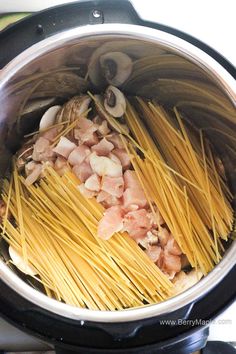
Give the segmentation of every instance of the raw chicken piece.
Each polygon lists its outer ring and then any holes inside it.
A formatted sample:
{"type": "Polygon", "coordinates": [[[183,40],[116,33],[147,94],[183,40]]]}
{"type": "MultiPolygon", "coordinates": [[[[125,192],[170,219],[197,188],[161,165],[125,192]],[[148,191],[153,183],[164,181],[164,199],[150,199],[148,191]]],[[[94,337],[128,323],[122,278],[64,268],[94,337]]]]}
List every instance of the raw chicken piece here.
{"type": "Polygon", "coordinates": [[[101,188],[101,184],[100,177],[96,174],[94,174],[90,176],[85,182],[85,187],[89,190],[97,192],[99,192],[101,188]]]}
{"type": "Polygon", "coordinates": [[[128,232],[128,233],[132,238],[137,239],[144,237],[150,229],[151,228],[151,224],[150,219],[146,210],[144,209],[139,209],[139,210],[128,212],[124,217],[124,230],[128,232]]]}
{"type": "Polygon", "coordinates": [[[102,180],[102,184],[101,188],[103,192],[104,191],[115,197],[119,198],[123,195],[124,187],[124,182],[123,177],[114,177],[104,176],[102,180]]]}
{"type": "Polygon", "coordinates": [[[40,133],[40,136],[50,141],[51,142],[55,139],[59,132],[59,131],[58,127],[54,127],[44,132],[40,133]]]}
{"type": "Polygon", "coordinates": [[[99,127],[90,120],[85,118],[81,118],[79,121],[78,126],[76,126],[79,128],[74,130],[74,135],[76,139],[78,139],[80,144],[85,144],[89,146],[91,146],[98,143],[99,141],[97,136],[95,132],[96,132],[98,128],[99,127]]]}
{"type": "Polygon", "coordinates": [[[112,206],[121,205],[122,203],[122,202],[121,198],[118,198],[114,196],[110,195],[109,194],[109,198],[108,196],[107,198],[103,203],[103,204],[106,208],[110,208],[112,206]]]}
{"type": "Polygon", "coordinates": [[[142,187],[139,181],[135,171],[131,170],[128,170],[124,172],[124,177],[125,189],[128,188],[133,188],[142,189],[142,187]]]}
{"type": "Polygon", "coordinates": [[[95,131],[97,130],[97,127],[90,119],[84,118],[81,117],[78,122],[77,127],[80,130],[84,132],[91,128],[91,127],[95,128],[92,130],[95,131]]]}
{"type": "Polygon", "coordinates": [[[98,132],[103,136],[107,136],[105,135],[109,134],[110,130],[108,126],[108,124],[106,120],[103,120],[101,124],[100,124],[98,128],[98,132]]]}
{"type": "Polygon", "coordinates": [[[109,155],[110,152],[114,149],[114,145],[105,138],[104,138],[97,144],[92,146],[91,149],[91,150],[96,152],[98,156],[105,156],[109,155]]]}
{"type": "Polygon", "coordinates": [[[121,165],[121,162],[117,156],[112,153],[109,153],[108,157],[113,161],[118,164],[121,165]]]}
{"type": "Polygon", "coordinates": [[[158,260],[161,254],[161,247],[157,246],[148,246],[148,247],[145,251],[145,252],[152,261],[156,263],[158,260]]]}
{"type": "Polygon", "coordinates": [[[25,166],[27,177],[25,180],[25,184],[28,186],[32,184],[38,180],[41,176],[42,170],[43,172],[43,168],[42,164],[31,161],[25,166]]]}
{"type": "Polygon", "coordinates": [[[53,150],[53,151],[62,156],[68,159],[68,158],[70,154],[76,147],[76,145],[68,139],[64,137],[61,137],[60,140],[57,145],[53,150]]]}
{"type": "Polygon", "coordinates": [[[105,212],[103,217],[100,221],[98,227],[98,236],[103,239],[107,240],[112,237],[113,234],[122,230],[123,228],[123,212],[121,207],[119,206],[113,206],[108,209],[105,212]]]}
{"type": "Polygon", "coordinates": [[[127,188],[124,193],[123,196],[123,200],[124,208],[128,210],[133,209],[133,207],[136,209],[138,205],[138,207],[143,208],[147,206],[147,201],[144,193],[142,189],[138,188],[127,188]]]}
{"type": "Polygon", "coordinates": [[[102,190],[98,193],[98,194],[96,199],[98,203],[102,203],[103,202],[109,197],[110,197],[110,194],[102,190]]]}
{"type": "Polygon", "coordinates": [[[120,205],[122,204],[121,199],[122,198],[118,198],[114,196],[113,196],[106,192],[101,190],[98,194],[97,197],[97,202],[102,203],[106,208],[110,208],[111,206],[120,205]]]}
{"type": "Polygon", "coordinates": [[[112,153],[118,157],[121,163],[123,168],[126,169],[130,167],[131,162],[128,154],[125,149],[119,149],[117,148],[113,150],[112,153]]]}
{"type": "Polygon", "coordinates": [[[101,156],[97,156],[96,152],[93,152],[90,156],[90,163],[92,170],[100,176],[103,176],[118,177],[122,176],[122,166],[117,164],[113,161],[107,157],[101,156]]]}
{"type": "Polygon", "coordinates": [[[76,176],[81,182],[85,182],[93,173],[93,169],[92,171],[90,164],[86,162],[83,162],[79,165],[75,165],[72,170],[73,172],[76,176]]]}
{"type": "Polygon", "coordinates": [[[158,231],[158,236],[160,243],[161,247],[163,247],[163,249],[166,245],[171,236],[170,237],[170,232],[165,228],[161,227],[158,231]]]}
{"type": "Polygon", "coordinates": [[[173,255],[177,255],[178,256],[182,254],[182,252],[180,248],[175,240],[172,235],[169,236],[172,236],[168,239],[165,249],[166,251],[173,255]]]}
{"type": "Polygon", "coordinates": [[[68,162],[72,165],[78,165],[82,163],[86,158],[87,157],[89,156],[91,152],[89,148],[90,147],[88,147],[84,145],[79,145],[81,146],[76,147],[70,154],[68,158],[68,162]]]}
{"type": "Polygon", "coordinates": [[[124,147],[124,145],[118,133],[112,133],[110,134],[106,137],[108,141],[110,141],[115,147],[119,149],[123,149],[124,147]]]}
{"type": "Polygon", "coordinates": [[[50,144],[49,140],[48,140],[43,137],[39,137],[34,145],[33,153],[32,154],[32,158],[33,160],[38,162],[43,161],[47,161],[52,159],[55,155],[50,145],[50,144]]]}
{"type": "Polygon", "coordinates": [[[162,266],[161,268],[168,273],[172,272],[178,273],[181,269],[181,260],[180,256],[170,254],[168,251],[164,250],[163,255],[162,266]]]}
{"type": "Polygon", "coordinates": [[[94,197],[95,195],[96,197],[96,192],[90,190],[86,188],[84,183],[81,184],[77,186],[77,187],[80,192],[84,197],[89,198],[89,199],[94,197]]]}
{"type": "Polygon", "coordinates": [[[68,164],[66,159],[61,156],[58,156],[55,162],[54,167],[55,171],[61,176],[63,176],[68,170],[69,172],[69,169],[68,164]]]}
{"type": "Polygon", "coordinates": [[[156,210],[154,215],[153,212],[151,212],[149,213],[153,226],[155,226],[155,227],[163,225],[165,222],[162,216],[159,211],[160,210],[156,210]]]}

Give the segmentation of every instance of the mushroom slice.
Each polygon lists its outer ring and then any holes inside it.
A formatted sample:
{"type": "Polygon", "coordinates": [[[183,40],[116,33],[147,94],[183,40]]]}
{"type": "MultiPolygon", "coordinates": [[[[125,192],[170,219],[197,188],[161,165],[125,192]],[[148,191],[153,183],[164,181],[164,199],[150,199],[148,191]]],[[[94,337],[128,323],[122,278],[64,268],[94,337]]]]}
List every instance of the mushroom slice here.
{"type": "Polygon", "coordinates": [[[33,276],[37,274],[37,273],[36,269],[32,266],[25,263],[22,256],[20,255],[18,251],[16,251],[10,244],[9,249],[9,254],[11,258],[14,265],[22,272],[28,275],[33,276]]]}
{"type": "Polygon", "coordinates": [[[111,85],[106,89],[105,93],[104,106],[107,112],[111,114],[114,117],[120,117],[125,113],[126,107],[126,102],[125,97],[121,91],[117,88],[111,85]]]}
{"type": "Polygon", "coordinates": [[[121,85],[128,79],[131,74],[133,65],[132,62],[131,58],[126,54],[121,52],[111,52],[105,54],[100,57],[100,64],[105,77],[108,83],[115,86],[119,87],[121,85]]]}
{"type": "Polygon", "coordinates": [[[40,121],[39,128],[40,131],[44,130],[50,127],[54,124],[56,117],[57,114],[61,107],[62,106],[56,105],[51,107],[50,107],[43,115],[40,121]]]}

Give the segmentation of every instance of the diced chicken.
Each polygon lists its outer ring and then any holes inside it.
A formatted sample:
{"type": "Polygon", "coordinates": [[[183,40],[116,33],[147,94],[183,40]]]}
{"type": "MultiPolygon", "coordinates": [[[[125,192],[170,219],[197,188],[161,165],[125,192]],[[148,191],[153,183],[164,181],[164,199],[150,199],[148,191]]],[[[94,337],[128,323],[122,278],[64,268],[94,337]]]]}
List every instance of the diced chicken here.
{"type": "Polygon", "coordinates": [[[61,156],[58,156],[55,162],[54,167],[55,171],[61,176],[62,176],[67,172],[69,171],[69,167],[68,166],[67,160],[61,156]]]}
{"type": "Polygon", "coordinates": [[[98,236],[103,239],[107,240],[112,237],[113,234],[122,230],[123,228],[123,212],[121,207],[119,206],[112,206],[112,207],[106,210],[103,217],[100,221],[98,227],[98,236]]]}
{"type": "Polygon", "coordinates": [[[90,176],[85,182],[85,187],[89,190],[97,192],[99,192],[101,188],[101,184],[100,177],[96,174],[94,174],[90,176]]]}
{"type": "Polygon", "coordinates": [[[168,239],[165,249],[167,251],[171,254],[173,255],[177,255],[177,256],[182,254],[182,252],[180,248],[175,240],[171,234],[171,237],[168,239]]]}
{"type": "Polygon", "coordinates": [[[77,128],[80,130],[84,132],[88,130],[89,128],[94,127],[94,130],[92,131],[96,131],[97,130],[97,126],[90,120],[86,118],[81,117],[78,121],[77,128]]]}
{"type": "Polygon", "coordinates": [[[68,158],[70,154],[76,147],[76,145],[68,139],[64,137],[61,137],[60,140],[57,145],[53,150],[53,151],[59,155],[60,155],[68,159],[68,158]]]}
{"type": "Polygon", "coordinates": [[[124,177],[125,189],[128,188],[133,188],[142,189],[142,187],[139,181],[135,171],[133,170],[128,170],[124,172],[124,177]]]}
{"type": "Polygon", "coordinates": [[[103,203],[103,204],[106,208],[110,208],[112,206],[121,205],[122,203],[122,202],[121,198],[118,198],[114,196],[110,195],[109,195],[103,203]]]}
{"type": "Polygon", "coordinates": [[[108,157],[113,161],[118,164],[121,165],[121,162],[118,157],[111,152],[112,153],[109,153],[108,157]]]}
{"type": "Polygon", "coordinates": [[[97,144],[92,146],[91,149],[91,150],[96,152],[98,156],[105,156],[109,155],[110,152],[114,149],[114,145],[105,138],[104,138],[97,144]]]}
{"type": "Polygon", "coordinates": [[[28,186],[32,184],[37,181],[40,177],[43,170],[43,168],[42,164],[38,163],[35,163],[33,160],[26,165],[27,177],[25,180],[25,184],[28,186]]]}
{"type": "Polygon", "coordinates": [[[44,132],[40,133],[40,136],[50,141],[51,142],[55,139],[59,132],[59,131],[58,127],[54,127],[44,132]]]}
{"type": "Polygon", "coordinates": [[[73,172],[76,176],[81,182],[85,182],[93,173],[93,171],[89,163],[85,162],[83,162],[79,165],[75,165],[72,170],[73,172]]]}
{"type": "Polygon", "coordinates": [[[89,199],[94,197],[96,196],[96,192],[94,191],[92,191],[86,188],[84,183],[81,184],[77,186],[79,187],[77,187],[80,192],[84,197],[89,198],[89,199]]]}
{"type": "Polygon", "coordinates": [[[123,177],[114,177],[104,176],[102,180],[102,184],[101,189],[106,192],[115,197],[120,198],[122,195],[124,191],[124,182],[123,177]]]}
{"type": "Polygon", "coordinates": [[[127,188],[124,192],[123,196],[123,200],[124,208],[128,210],[133,208],[133,206],[143,208],[147,206],[147,201],[144,193],[142,189],[138,188],[127,188]]]}
{"type": "Polygon", "coordinates": [[[44,138],[45,137],[39,137],[34,145],[32,156],[32,158],[33,160],[38,162],[51,160],[55,155],[50,145],[50,144],[49,140],[44,138]]]}
{"type": "Polygon", "coordinates": [[[126,151],[125,149],[117,149],[117,148],[113,150],[112,153],[117,156],[120,161],[123,168],[126,169],[130,167],[130,160],[129,156],[126,151]]]}
{"type": "Polygon", "coordinates": [[[101,124],[99,125],[98,129],[98,133],[102,135],[103,136],[107,136],[105,135],[109,134],[110,130],[108,126],[108,124],[106,120],[103,120],[101,124]]]}
{"type": "Polygon", "coordinates": [[[170,237],[170,232],[165,228],[161,227],[158,231],[158,236],[160,243],[161,247],[163,247],[163,249],[166,245],[171,236],[170,237]]]}
{"type": "Polygon", "coordinates": [[[124,230],[127,231],[130,236],[136,239],[138,239],[144,237],[150,229],[151,228],[151,224],[150,219],[146,210],[144,209],[139,209],[139,210],[128,212],[124,217],[124,230]]]}
{"type": "Polygon", "coordinates": [[[97,197],[97,202],[102,203],[106,208],[110,208],[112,206],[119,205],[123,204],[121,203],[121,199],[111,195],[110,194],[106,192],[101,190],[98,194],[97,197]]]}
{"type": "Polygon", "coordinates": [[[107,136],[107,140],[111,142],[115,147],[115,148],[122,149],[124,148],[124,145],[118,133],[112,133],[107,136]]]}
{"type": "Polygon", "coordinates": [[[149,213],[153,226],[160,226],[164,224],[165,222],[162,216],[159,211],[160,210],[156,210],[153,215],[153,212],[151,212],[149,213]]]}
{"type": "Polygon", "coordinates": [[[165,250],[163,253],[163,260],[162,269],[168,273],[173,272],[178,273],[181,269],[181,257],[176,255],[173,255],[168,252],[165,250]]]}
{"type": "Polygon", "coordinates": [[[81,145],[77,147],[69,154],[68,161],[72,166],[81,164],[86,158],[87,157],[89,156],[91,152],[89,148],[85,145],[81,145]]]}
{"type": "Polygon", "coordinates": [[[78,129],[74,129],[74,135],[76,139],[78,139],[80,144],[84,144],[88,146],[91,146],[98,143],[100,141],[99,140],[95,132],[96,132],[98,128],[99,127],[90,120],[85,118],[81,118],[79,121],[78,125],[78,129]]]}
{"type": "Polygon", "coordinates": [[[98,203],[102,203],[102,202],[106,201],[106,199],[110,197],[110,194],[102,190],[98,193],[98,194],[96,199],[98,203]]]}
{"type": "Polygon", "coordinates": [[[155,263],[157,262],[161,254],[161,247],[157,246],[148,246],[148,247],[145,251],[145,252],[151,260],[155,263]]]}
{"type": "MultiPolygon", "coordinates": [[[[158,243],[158,236],[154,234],[155,230],[150,230],[152,231],[148,231],[146,237],[148,241],[148,244],[152,246],[157,245],[158,243]]],[[[152,221],[151,224],[152,226],[152,221]]]]}
{"type": "Polygon", "coordinates": [[[108,157],[100,156],[97,155],[94,151],[90,156],[90,163],[92,170],[100,176],[118,177],[122,176],[122,166],[117,164],[109,158],[108,157]]]}

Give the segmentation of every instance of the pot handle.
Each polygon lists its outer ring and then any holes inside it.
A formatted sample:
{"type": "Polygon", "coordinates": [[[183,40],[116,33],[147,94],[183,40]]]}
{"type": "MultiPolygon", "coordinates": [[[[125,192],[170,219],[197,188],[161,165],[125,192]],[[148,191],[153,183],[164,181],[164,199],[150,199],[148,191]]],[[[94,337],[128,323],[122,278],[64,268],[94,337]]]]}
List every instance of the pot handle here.
{"type": "Polygon", "coordinates": [[[134,8],[128,0],[99,0],[93,1],[89,0],[85,0],[53,7],[33,14],[15,23],[10,25],[2,31],[0,31],[0,69],[4,67],[11,60],[27,48],[40,41],[57,33],[80,26],[108,23],[137,24],[141,25],[142,21],[137,14],[134,8]]]}

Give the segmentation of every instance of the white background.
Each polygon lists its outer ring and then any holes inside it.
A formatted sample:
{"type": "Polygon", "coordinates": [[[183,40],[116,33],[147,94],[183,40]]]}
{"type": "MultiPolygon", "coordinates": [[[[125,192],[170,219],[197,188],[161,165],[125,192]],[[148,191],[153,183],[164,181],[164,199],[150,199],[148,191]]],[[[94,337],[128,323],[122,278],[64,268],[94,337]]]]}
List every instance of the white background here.
{"type": "MultiPolygon", "coordinates": [[[[203,41],[218,51],[236,66],[236,54],[235,37],[236,33],[235,24],[235,12],[236,2],[233,0],[216,1],[218,0],[200,0],[196,1],[184,0],[161,0],[131,0],[140,16],[145,19],[167,25],[183,31],[203,41]]],[[[236,341],[236,303],[225,312],[216,320],[231,320],[232,324],[223,324],[219,321],[210,326],[210,339],[229,341],[236,341]]],[[[62,3],[71,2],[64,0],[35,0],[31,1],[27,0],[0,0],[0,12],[7,12],[36,11],[62,3]]]]}

